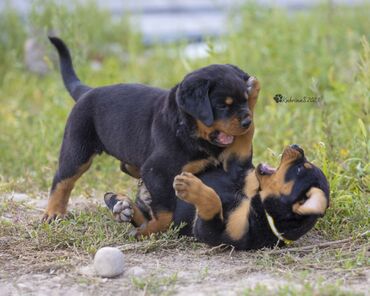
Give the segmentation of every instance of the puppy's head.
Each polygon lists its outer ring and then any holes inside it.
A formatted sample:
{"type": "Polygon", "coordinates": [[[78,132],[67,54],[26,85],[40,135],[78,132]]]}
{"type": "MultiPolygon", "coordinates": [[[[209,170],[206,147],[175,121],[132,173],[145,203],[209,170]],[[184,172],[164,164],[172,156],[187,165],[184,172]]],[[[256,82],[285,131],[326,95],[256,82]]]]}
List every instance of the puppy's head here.
{"type": "Polygon", "coordinates": [[[211,65],[190,73],[184,79],[179,86],[176,96],[177,103],[180,109],[194,118],[198,132],[198,136],[206,140],[215,145],[223,147],[232,144],[235,136],[245,134],[252,125],[253,115],[251,108],[248,103],[247,83],[250,76],[235,66],[229,65],[211,65]]]}
{"type": "Polygon", "coordinates": [[[260,185],[260,195],[266,212],[273,218],[277,229],[287,240],[296,240],[310,230],[314,225],[319,217],[323,216],[329,204],[329,185],[327,180],[322,171],[311,163],[305,158],[304,151],[297,145],[291,145],[284,150],[279,167],[275,169],[261,163],[256,169],[256,175],[260,185]]]}

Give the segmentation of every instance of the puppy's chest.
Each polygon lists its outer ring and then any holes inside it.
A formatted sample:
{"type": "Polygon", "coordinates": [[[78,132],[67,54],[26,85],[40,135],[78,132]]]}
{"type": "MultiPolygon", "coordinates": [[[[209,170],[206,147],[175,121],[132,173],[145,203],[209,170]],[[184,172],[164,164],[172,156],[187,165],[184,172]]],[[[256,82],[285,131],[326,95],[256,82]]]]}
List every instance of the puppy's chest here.
{"type": "Polygon", "coordinates": [[[221,167],[231,175],[235,183],[242,183],[245,175],[245,171],[253,167],[252,162],[252,154],[247,144],[244,148],[245,153],[237,152],[235,150],[235,144],[229,147],[223,148],[212,145],[205,141],[200,140],[198,143],[193,143],[191,156],[183,166],[182,168],[182,172],[188,172],[194,174],[198,174],[212,167],[221,167]]]}
{"type": "Polygon", "coordinates": [[[216,167],[220,164],[217,158],[210,156],[205,156],[204,158],[194,159],[187,162],[182,168],[182,172],[186,172],[194,174],[198,174],[206,170],[211,167],[216,167]]]}

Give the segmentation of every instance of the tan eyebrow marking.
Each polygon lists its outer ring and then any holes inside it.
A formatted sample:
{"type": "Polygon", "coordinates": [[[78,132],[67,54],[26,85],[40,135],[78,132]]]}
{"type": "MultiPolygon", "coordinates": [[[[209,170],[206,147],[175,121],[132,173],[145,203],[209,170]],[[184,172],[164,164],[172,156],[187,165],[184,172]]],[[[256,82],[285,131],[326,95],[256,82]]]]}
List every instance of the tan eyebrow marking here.
{"type": "Polygon", "coordinates": [[[305,164],[304,162],[304,167],[308,169],[312,169],[313,167],[311,164],[306,162],[305,164]]]}
{"type": "Polygon", "coordinates": [[[229,105],[233,104],[234,101],[233,98],[229,97],[227,97],[225,101],[225,104],[229,105]]]}

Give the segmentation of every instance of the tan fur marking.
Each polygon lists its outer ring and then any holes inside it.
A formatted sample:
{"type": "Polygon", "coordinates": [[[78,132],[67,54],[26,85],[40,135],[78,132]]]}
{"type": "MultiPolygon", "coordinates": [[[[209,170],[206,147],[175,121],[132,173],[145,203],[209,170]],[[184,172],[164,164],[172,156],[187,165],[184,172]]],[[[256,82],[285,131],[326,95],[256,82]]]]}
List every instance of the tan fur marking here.
{"type": "Polygon", "coordinates": [[[304,165],[305,168],[308,169],[312,169],[313,168],[312,164],[311,164],[307,162],[305,162],[304,165]]]}
{"type": "Polygon", "coordinates": [[[67,206],[71,192],[73,188],[75,183],[82,174],[88,170],[91,165],[94,156],[92,156],[87,163],[84,164],[79,168],[77,173],[72,177],[63,180],[56,185],[55,189],[51,192],[48,203],[47,208],[44,215],[44,220],[49,220],[55,218],[55,216],[62,216],[66,214],[67,206]]]}
{"type": "Polygon", "coordinates": [[[226,231],[229,236],[234,240],[238,240],[242,238],[244,234],[248,231],[249,225],[249,216],[251,204],[251,200],[249,197],[248,199],[244,199],[233,212],[229,215],[226,227],[226,231]]]}
{"type": "Polygon", "coordinates": [[[246,131],[245,129],[241,127],[240,120],[235,116],[227,120],[218,120],[216,121],[210,126],[209,127],[202,123],[201,121],[197,120],[196,121],[198,136],[208,141],[210,141],[210,139],[209,135],[216,130],[219,131],[226,133],[227,135],[238,136],[243,134],[247,132],[246,131]]]}
{"type": "Polygon", "coordinates": [[[222,205],[221,201],[219,197],[213,189],[207,186],[209,188],[202,188],[201,193],[200,191],[199,197],[195,202],[195,204],[197,211],[198,216],[204,220],[210,220],[216,216],[218,214],[219,214],[221,219],[223,219],[222,212],[222,205]]]}
{"type": "Polygon", "coordinates": [[[255,105],[256,105],[260,89],[261,88],[260,83],[256,78],[254,81],[253,92],[249,95],[248,100],[248,106],[249,108],[253,113],[254,109],[255,105]]]}
{"type": "Polygon", "coordinates": [[[300,202],[293,204],[292,208],[293,212],[294,212],[300,215],[322,214],[324,214],[328,205],[327,199],[325,198],[325,194],[321,189],[314,187],[313,187],[307,192],[306,196],[307,194],[308,199],[302,203],[300,202]]]}
{"type": "Polygon", "coordinates": [[[254,197],[257,193],[259,188],[259,182],[255,174],[255,170],[249,170],[245,178],[244,194],[249,198],[250,198],[254,197]]]}
{"type": "Polygon", "coordinates": [[[146,224],[143,224],[142,227],[137,229],[137,236],[148,236],[154,233],[162,232],[166,231],[169,227],[172,221],[173,217],[173,213],[171,212],[164,211],[158,213],[156,218],[151,220],[146,224]]]}
{"type": "Polygon", "coordinates": [[[217,159],[213,158],[210,157],[210,158],[192,161],[183,166],[182,171],[183,172],[188,172],[193,174],[197,174],[203,171],[208,167],[212,165],[216,166],[218,163],[217,159]]]}
{"type": "Polygon", "coordinates": [[[264,185],[262,190],[260,193],[261,199],[263,200],[268,197],[273,196],[290,195],[294,184],[293,180],[287,183],[284,182],[284,179],[277,178],[273,178],[273,180],[271,180],[265,185],[264,185]]]}
{"type": "Polygon", "coordinates": [[[141,178],[140,173],[140,169],[139,169],[135,166],[128,164],[126,164],[124,165],[126,170],[128,171],[131,176],[137,179],[140,179],[141,178]]]}
{"type": "Polygon", "coordinates": [[[234,101],[234,99],[230,97],[227,97],[225,101],[225,104],[228,105],[232,105],[234,101]]]}
{"type": "Polygon", "coordinates": [[[295,149],[288,147],[284,150],[281,160],[280,164],[277,170],[273,175],[269,176],[262,175],[258,177],[259,179],[261,190],[260,194],[262,201],[269,196],[274,196],[287,195],[291,194],[292,189],[294,184],[294,181],[285,182],[285,176],[287,171],[293,162],[302,157],[301,153],[295,149]]]}

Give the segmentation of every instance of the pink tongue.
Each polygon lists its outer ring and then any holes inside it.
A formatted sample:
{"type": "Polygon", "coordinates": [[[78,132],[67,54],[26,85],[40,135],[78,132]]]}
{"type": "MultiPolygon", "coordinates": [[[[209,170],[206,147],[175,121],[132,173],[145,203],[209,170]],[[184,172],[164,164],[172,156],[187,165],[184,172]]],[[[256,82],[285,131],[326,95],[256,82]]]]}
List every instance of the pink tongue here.
{"type": "Polygon", "coordinates": [[[276,169],[266,164],[262,164],[260,168],[261,172],[265,174],[272,174],[276,172],[276,169]]]}
{"type": "Polygon", "coordinates": [[[217,140],[220,144],[227,145],[232,143],[234,139],[234,136],[231,136],[226,134],[222,132],[219,132],[218,137],[217,135],[217,140]]]}

